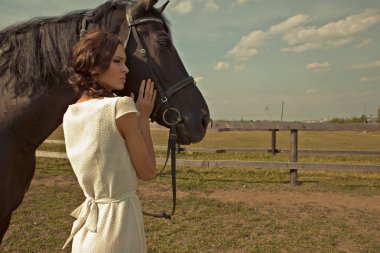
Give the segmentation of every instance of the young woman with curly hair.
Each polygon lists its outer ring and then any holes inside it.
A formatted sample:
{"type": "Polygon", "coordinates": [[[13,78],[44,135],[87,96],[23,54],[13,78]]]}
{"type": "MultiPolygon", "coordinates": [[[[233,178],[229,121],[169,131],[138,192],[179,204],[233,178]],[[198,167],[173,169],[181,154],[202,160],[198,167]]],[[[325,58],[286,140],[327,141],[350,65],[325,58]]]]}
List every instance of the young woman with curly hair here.
{"type": "Polygon", "coordinates": [[[126,74],[130,71],[125,64],[126,56],[122,43],[115,35],[100,31],[96,31],[87,34],[74,47],[72,53],[72,61],[69,67],[70,74],[69,83],[81,97],[76,103],[69,106],[63,118],[63,125],[67,155],[86,199],[72,214],[76,219],[69,238],[64,247],[72,240],[72,252],[134,252],[147,252],[141,205],[136,192],[138,179],[149,181],[154,178],[156,166],[155,157],[149,126],[149,117],[153,109],[156,96],[153,82],[149,80],[142,80],[138,98],[135,104],[133,92],[130,97],[118,97],[111,91],[124,89],[126,74]]]}

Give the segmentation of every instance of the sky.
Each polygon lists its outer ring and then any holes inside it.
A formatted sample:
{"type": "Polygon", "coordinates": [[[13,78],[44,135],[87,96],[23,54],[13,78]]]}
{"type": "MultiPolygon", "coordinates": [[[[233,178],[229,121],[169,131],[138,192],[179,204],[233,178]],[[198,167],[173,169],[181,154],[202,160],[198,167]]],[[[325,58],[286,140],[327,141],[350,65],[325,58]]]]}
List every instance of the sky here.
{"type": "MultiPolygon", "coordinates": [[[[283,106],[283,121],[329,119],[335,117],[352,117],[364,114],[375,117],[380,106],[380,0],[322,0],[318,1],[304,0],[171,0],[164,13],[170,21],[174,44],[178,51],[190,75],[195,77],[199,88],[208,103],[212,119],[245,120],[280,120],[283,106]]],[[[38,16],[57,16],[75,10],[94,8],[105,0],[0,0],[0,28],[38,16]]],[[[156,6],[160,6],[166,1],[160,0],[156,6]]]]}

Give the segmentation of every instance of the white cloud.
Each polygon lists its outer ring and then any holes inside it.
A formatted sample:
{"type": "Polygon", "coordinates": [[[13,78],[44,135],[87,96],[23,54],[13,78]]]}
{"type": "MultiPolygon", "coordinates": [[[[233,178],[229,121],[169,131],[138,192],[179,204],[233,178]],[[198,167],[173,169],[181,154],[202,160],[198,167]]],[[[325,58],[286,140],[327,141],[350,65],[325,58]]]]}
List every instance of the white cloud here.
{"type": "Polygon", "coordinates": [[[272,34],[276,34],[285,32],[305,22],[309,19],[309,17],[305,15],[295,15],[297,16],[293,16],[282,22],[278,24],[271,26],[268,32],[272,34]]]}
{"type": "Polygon", "coordinates": [[[349,68],[352,69],[362,69],[375,68],[380,67],[380,61],[374,61],[372,62],[360,63],[351,65],[349,68]]]}
{"type": "Polygon", "coordinates": [[[305,93],[311,95],[316,94],[319,92],[317,90],[313,89],[307,89],[305,92],[305,93]]]}
{"type": "Polygon", "coordinates": [[[171,8],[176,12],[181,15],[186,14],[190,12],[196,7],[201,7],[198,5],[202,5],[203,11],[204,12],[214,12],[219,10],[220,8],[218,1],[214,0],[183,0],[185,1],[179,0],[175,0],[177,1],[172,0],[171,2],[174,2],[174,7],[171,8]]]}
{"type": "Polygon", "coordinates": [[[258,30],[253,32],[252,32],[247,35],[243,36],[237,44],[232,49],[227,52],[227,55],[233,56],[242,59],[246,59],[255,55],[258,53],[258,50],[255,48],[260,45],[268,38],[269,34],[265,32],[258,30]]]}
{"type": "Polygon", "coordinates": [[[210,12],[217,11],[219,9],[219,5],[216,4],[214,0],[208,0],[205,2],[205,6],[204,11],[206,12],[210,12]]]}
{"type": "Polygon", "coordinates": [[[311,71],[315,73],[324,73],[330,70],[331,68],[331,64],[327,62],[320,63],[316,62],[308,64],[306,68],[311,71]]]}
{"type": "Polygon", "coordinates": [[[286,52],[302,52],[307,51],[313,49],[317,49],[321,47],[321,45],[320,44],[310,43],[307,43],[297,46],[285,48],[281,49],[281,51],[286,52]]]}
{"type": "Polygon", "coordinates": [[[326,41],[326,45],[329,47],[334,48],[345,45],[346,44],[352,43],[353,39],[352,37],[349,38],[345,38],[333,40],[330,40],[326,41]]]}
{"type": "Polygon", "coordinates": [[[355,48],[356,49],[358,49],[370,44],[374,41],[373,40],[372,38],[367,38],[369,39],[364,40],[358,44],[355,48]]]}
{"type": "MultiPolygon", "coordinates": [[[[318,49],[328,49],[335,48],[352,43],[356,34],[365,31],[370,27],[380,22],[380,17],[379,10],[375,9],[367,9],[358,14],[352,15],[340,20],[328,23],[320,27],[315,26],[307,27],[300,26],[311,19],[305,15],[296,15],[289,18],[284,21],[272,26],[267,30],[257,30],[241,37],[237,44],[233,48],[227,52],[227,55],[235,57],[240,60],[245,60],[259,53],[259,46],[268,39],[278,34],[284,33],[283,39],[289,46],[281,49],[281,51],[286,52],[303,52],[318,49]]],[[[371,43],[367,41],[363,43],[371,43]]]]}
{"type": "Polygon", "coordinates": [[[249,2],[255,1],[255,2],[258,0],[234,0],[229,2],[233,3],[231,5],[231,7],[237,7],[245,4],[249,2]]]}
{"type": "Polygon", "coordinates": [[[371,76],[369,77],[365,76],[358,79],[360,80],[357,81],[362,82],[375,82],[380,81],[380,76],[371,76]]]}
{"type": "Polygon", "coordinates": [[[310,27],[301,27],[295,28],[289,31],[284,35],[283,39],[289,46],[293,46],[284,51],[297,51],[295,50],[290,50],[305,45],[314,45],[313,47],[309,47],[307,50],[319,48],[331,48],[336,47],[350,43],[353,41],[352,36],[366,30],[370,27],[380,22],[380,15],[378,10],[374,9],[367,9],[360,13],[349,16],[344,19],[335,22],[331,22],[323,26],[319,27],[314,26],[310,27]]]}
{"type": "Polygon", "coordinates": [[[245,63],[240,63],[242,64],[238,64],[234,66],[234,70],[235,72],[239,72],[245,70],[246,68],[246,67],[245,63]]]}
{"type": "Polygon", "coordinates": [[[264,41],[268,39],[277,34],[282,33],[308,20],[308,17],[304,15],[297,15],[291,17],[280,23],[272,26],[266,31],[257,30],[249,33],[248,35],[242,36],[238,43],[230,50],[227,53],[227,55],[236,57],[241,60],[245,60],[255,55],[260,51],[256,48],[264,43],[264,41]]]}
{"type": "Polygon", "coordinates": [[[235,0],[235,2],[237,5],[241,5],[246,3],[250,1],[248,0],[235,0]]]}
{"type": "Polygon", "coordinates": [[[182,2],[181,2],[177,5],[174,7],[174,9],[177,13],[182,15],[183,14],[189,13],[193,9],[193,5],[192,2],[188,1],[184,1],[182,2]]]}
{"type": "Polygon", "coordinates": [[[198,83],[202,81],[203,79],[204,81],[204,77],[195,77],[194,80],[197,84],[198,83]]]}
{"type": "Polygon", "coordinates": [[[222,70],[227,69],[229,68],[229,64],[228,62],[220,61],[218,62],[214,65],[214,69],[217,70],[222,70]]]}

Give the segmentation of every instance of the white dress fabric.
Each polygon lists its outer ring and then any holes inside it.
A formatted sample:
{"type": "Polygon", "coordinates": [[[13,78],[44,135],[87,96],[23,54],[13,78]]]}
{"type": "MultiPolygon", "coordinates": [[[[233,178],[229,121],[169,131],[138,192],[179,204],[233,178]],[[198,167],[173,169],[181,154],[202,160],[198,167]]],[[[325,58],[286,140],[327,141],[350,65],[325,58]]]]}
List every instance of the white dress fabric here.
{"type": "Polygon", "coordinates": [[[142,209],[136,192],[138,180],[129,155],[125,141],[117,128],[115,119],[124,114],[134,112],[139,114],[132,98],[128,97],[105,97],[97,98],[74,104],[69,106],[63,118],[63,126],[67,155],[76,176],[86,198],[84,202],[70,214],[77,219],[73,224],[71,233],[63,248],[72,240],[72,252],[79,253],[138,253],[147,251],[143,220],[142,209]]]}

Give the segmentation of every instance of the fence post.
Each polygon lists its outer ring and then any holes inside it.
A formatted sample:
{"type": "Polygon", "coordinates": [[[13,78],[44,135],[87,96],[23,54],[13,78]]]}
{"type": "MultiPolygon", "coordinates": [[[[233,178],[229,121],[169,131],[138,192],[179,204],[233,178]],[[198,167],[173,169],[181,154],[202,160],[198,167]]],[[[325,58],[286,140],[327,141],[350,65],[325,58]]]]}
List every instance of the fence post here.
{"type": "MultiPolygon", "coordinates": [[[[298,160],[298,130],[296,129],[291,129],[291,141],[290,160],[292,162],[297,162],[298,160]]],[[[296,185],[298,184],[297,177],[297,169],[290,169],[290,182],[292,185],[296,185]]]]}
{"type": "Polygon", "coordinates": [[[271,129],[271,151],[272,155],[276,155],[277,152],[278,154],[278,150],[276,148],[276,132],[279,130],[275,129],[271,129]]]}

